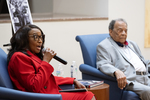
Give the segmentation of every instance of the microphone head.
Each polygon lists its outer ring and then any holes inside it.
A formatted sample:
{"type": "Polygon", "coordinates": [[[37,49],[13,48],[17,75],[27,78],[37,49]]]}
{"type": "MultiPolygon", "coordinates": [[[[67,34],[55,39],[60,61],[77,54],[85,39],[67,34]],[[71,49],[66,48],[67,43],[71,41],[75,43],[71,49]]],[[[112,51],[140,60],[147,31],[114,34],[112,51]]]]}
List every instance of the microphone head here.
{"type": "Polygon", "coordinates": [[[46,50],[46,48],[43,48],[42,51],[43,54],[46,50]]]}

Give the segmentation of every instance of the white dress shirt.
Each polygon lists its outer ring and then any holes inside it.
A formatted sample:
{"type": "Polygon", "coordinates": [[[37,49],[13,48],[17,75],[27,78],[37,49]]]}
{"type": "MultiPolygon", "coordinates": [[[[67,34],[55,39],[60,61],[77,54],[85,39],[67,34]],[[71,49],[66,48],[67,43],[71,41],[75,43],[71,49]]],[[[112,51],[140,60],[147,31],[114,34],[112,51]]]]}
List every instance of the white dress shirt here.
{"type": "Polygon", "coordinates": [[[128,46],[123,46],[125,47],[120,47],[121,50],[124,54],[129,60],[132,64],[134,67],[136,71],[142,71],[146,72],[146,69],[144,64],[140,59],[128,46]]]}

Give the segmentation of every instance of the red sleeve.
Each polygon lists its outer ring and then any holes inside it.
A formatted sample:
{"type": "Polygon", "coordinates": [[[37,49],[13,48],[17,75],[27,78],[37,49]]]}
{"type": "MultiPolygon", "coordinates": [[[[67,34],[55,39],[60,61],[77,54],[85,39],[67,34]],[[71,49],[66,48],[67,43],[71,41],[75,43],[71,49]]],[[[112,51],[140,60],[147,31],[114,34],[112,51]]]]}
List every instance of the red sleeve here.
{"type": "Polygon", "coordinates": [[[75,78],[65,77],[61,77],[55,76],[55,79],[58,85],[71,84],[73,84],[73,82],[75,78]]]}
{"type": "Polygon", "coordinates": [[[41,88],[42,88],[49,78],[53,71],[54,70],[52,66],[46,62],[44,61],[40,61],[42,62],[36,63],[34,61],[34,65],[33,62],[33,60],[29,57],[22,53],[18,53],[13,55],[11,60],[9,64],[11,66],[10,69],[12,70],[13,74],[11,75],[15,76],[16,80],[21,84],[21,87],[23,87],[29,91],[38,92],[39,92],[41,88]]]}

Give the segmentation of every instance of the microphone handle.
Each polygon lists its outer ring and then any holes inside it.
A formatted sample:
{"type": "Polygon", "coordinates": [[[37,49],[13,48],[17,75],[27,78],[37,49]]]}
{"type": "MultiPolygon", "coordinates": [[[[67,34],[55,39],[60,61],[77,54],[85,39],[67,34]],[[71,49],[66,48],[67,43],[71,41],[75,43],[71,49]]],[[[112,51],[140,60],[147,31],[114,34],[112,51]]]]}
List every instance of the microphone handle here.
{"type": "Polygon", "coordinates": [[[65,65],[67,64],[67,61],[66,61],[59,57],[55,55],[53,58],[62,63],[65,65]]]}

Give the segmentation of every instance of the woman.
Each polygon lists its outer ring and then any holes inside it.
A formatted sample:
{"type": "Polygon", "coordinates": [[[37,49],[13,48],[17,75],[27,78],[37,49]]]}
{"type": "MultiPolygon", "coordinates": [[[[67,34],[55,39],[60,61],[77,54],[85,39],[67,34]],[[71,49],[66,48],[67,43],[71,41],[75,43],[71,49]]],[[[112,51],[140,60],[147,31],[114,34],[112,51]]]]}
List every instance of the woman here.
{"type": "Polygon", "coordinates": [[[75,84],[77,88],[85,88],[85,87],[73,78],[69,78],[69,77],[66,78],[54,76],[52,73],[54,70],[53,66],[48,63],[52,60],[51,59],[57,54],[54,51],[49,48],[47,48],[43,56],[42,50],[44,46],[44,42],[45,40],[44,35],[41,29],[38,27],[34,25],[26,25],[19,29],[10,40],[11,44],[11,47],[8,54],[8,71],[11,79],[14,84],[15,88],[24,91],[40,93],[60,94],[62,95],[63,100],[95,100],[94,94],[90,92],[73,92],[71,93],[67,92],[63,92],[59,93],[59,90],[61,90],[58,85],[67,84],[75,84]]]}

